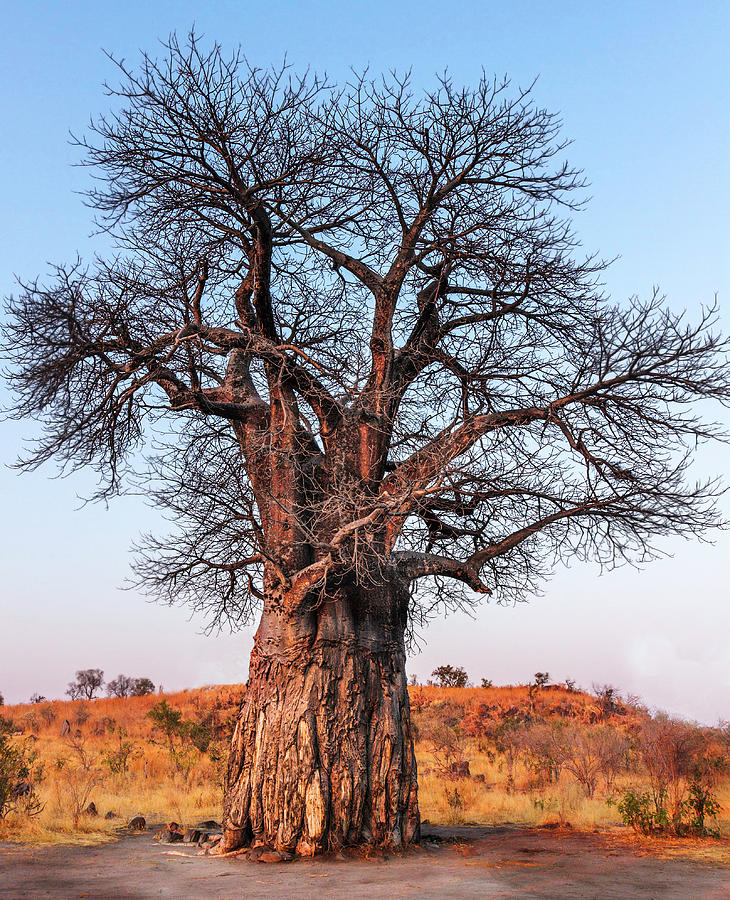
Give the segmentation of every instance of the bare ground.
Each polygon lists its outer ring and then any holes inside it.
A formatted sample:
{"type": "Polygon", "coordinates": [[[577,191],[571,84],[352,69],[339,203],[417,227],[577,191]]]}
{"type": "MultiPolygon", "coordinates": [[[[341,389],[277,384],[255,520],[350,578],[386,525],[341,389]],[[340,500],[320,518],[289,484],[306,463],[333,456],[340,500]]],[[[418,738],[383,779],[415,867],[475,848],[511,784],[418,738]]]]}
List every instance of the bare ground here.
{"type": "Polygon", "coordinates": [[[190,846],[155,844],[150,833],[122,836],[118,842],[95,847],[27,847],[0,843],[0,898],[135,898],[168,897],[204,900],[326,898],[483,898],[507,898],[619,900],[716,900],[730,898],[730,853],[726,844],[704,845],[704,850],[673,842],[637,842],[623,834],[580,834],[566,829],[486,828],[482,827],[426,828],[423,846],[402,856],[363,858],[324,858],[265,864],[238,857],[198,856],[190,846]]]}

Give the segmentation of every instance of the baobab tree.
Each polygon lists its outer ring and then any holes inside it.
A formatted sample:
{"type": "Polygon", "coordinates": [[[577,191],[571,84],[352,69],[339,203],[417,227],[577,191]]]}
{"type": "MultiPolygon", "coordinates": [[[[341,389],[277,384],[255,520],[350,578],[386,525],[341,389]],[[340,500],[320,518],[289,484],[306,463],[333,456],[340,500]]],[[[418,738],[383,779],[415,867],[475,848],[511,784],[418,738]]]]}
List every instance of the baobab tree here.
{"type": "Polygon", "coordinates": [[[144,56],[136,69],[121,62],[112,111],[77,141],[97,179],[88,199],[117,249],[112,257],[57,267],[47,281],[26,282],[9,302],[8,352],[19,417],[38,417],[46,427],[25,467],[56,459],[64,470],[89,465],[99,473],[104,498],[132,483],[166,509],[175,523],[172,535],[142,539],[135,567],[141,583],[168,603],[187,601],[217,624],[239,625],[260,613],[247,688],[233,738],[226,783],[223,848],[230,850],[254,840],[304,854],[364,841],[398,848],[419,836],[417,784],[405,670],[408,629],[450,605],[525,598],[562,558],[593,559],[604,565],[652,556],[657,537],[699,534],[716,524],[716,483],[690,484],[685,476],[694,444],[719,432],[695,413],[694,401],[730,399],[726,342],[713,331],[714,309],[702,310],[694,324],[668,310],[659,296],[615,304],[601,293],[602,261],[581,255],[568,218],[581,201],[582,176],[564,161],[559,121],[524,92],[484,77],[467,89],[442,76],[428,93],[415,92],[408,77],[354,77],[342,87],[283,68],[262,70],[193,38],[169,41],[161,59],[144,56]]]}

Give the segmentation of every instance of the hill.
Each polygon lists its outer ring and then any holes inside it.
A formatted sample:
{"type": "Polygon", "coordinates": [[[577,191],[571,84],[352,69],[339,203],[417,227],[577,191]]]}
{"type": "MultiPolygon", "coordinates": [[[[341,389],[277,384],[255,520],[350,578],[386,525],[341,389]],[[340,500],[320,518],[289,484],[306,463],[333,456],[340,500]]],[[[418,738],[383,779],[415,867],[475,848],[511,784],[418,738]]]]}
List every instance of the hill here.
{"type": "MultiPolygon", "coordinates": [[[[570,823],[575,827],[612,827],[622,822],[617,804],[627,791],[663,793],[669,813],[684,809],[704,763],[706,790],[723,804],[718,827],[729,834],[730,785],[723,765],[730,741],[728,729],[706,729],[651,715],[636,702],[622,699],[610,687],[592,694],[564,685],[526,685],[455,688],[416,685],[409,688],[419,770],[419,790],[422,818],[437,823],[477,822],[570,823]]],[[[142,812],[150,821],[173,818],[182,823],[221,817],[222,780],[229,737],[245,686],[223,685],[138,697],[32,703],[0,708],[9,746],[22,747],[30,762],[28,777],[43,808],[36,816],[28,816],[19,803],[0,823],[0,839],[69,840],[106,840],[128,818],[142,812]],[[93,801],[99,816],[84,813],[93,801]]]]}

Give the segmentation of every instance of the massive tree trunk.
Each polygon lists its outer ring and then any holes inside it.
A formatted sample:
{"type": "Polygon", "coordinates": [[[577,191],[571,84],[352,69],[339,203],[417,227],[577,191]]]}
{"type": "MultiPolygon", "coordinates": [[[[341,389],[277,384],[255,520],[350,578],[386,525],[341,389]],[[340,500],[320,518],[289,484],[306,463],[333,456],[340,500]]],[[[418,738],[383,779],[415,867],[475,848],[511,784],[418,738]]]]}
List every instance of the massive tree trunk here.
{"type": "Polygon", "coordinates": [[[417,779],[405,669],[404,631],[407,595],[403,586],[389,584],[363,589],[352,583],[341,585],[311,603],[307,610],[288,611],[286,596],[274,591],[268,595],[252,653],[249,682],[232,743],[226,786],[223,849],[227,851],[250,845],[264,845],[304,855],[364,843],[397,848],[419,838],[417,779]]]}

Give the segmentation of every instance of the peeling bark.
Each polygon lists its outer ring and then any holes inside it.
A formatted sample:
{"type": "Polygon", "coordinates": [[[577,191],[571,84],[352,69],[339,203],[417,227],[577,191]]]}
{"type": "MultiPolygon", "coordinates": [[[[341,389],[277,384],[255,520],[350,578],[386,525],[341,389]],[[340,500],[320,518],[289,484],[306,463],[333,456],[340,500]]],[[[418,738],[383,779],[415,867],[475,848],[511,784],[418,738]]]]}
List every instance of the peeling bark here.
{"type": "Polygon", "coordinates": [[[376,592],[339,591],[306,614],[282,613],[286,606],[278,596],[268,599],[251,658],[250,680],[233,738],[228,770],[224,817],[224,852],[250,845],[265,845],[306,856],[348,845],[369,844],[398,849],[419,838],[417,779],[406,678],[402,622],[384,618],[392,592],[384,587],[376,592]]]}

